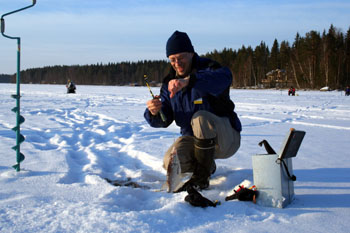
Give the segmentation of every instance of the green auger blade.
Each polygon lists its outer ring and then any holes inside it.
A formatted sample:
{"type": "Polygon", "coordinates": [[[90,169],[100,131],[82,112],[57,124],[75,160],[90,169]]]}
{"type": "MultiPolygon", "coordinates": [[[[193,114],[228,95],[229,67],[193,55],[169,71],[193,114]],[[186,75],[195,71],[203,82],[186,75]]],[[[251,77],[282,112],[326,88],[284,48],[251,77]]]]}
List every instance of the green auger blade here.
{"type": "Polygon", "coordinates": [[[20,164],[19,163],[17,164],[12,166],[17,172],[20,171],[20,164]]]}
{"type": "Polygon", "coordinates": [[[12,166],[16,171],[20,171],[20,164],[25,158],[25,157],[21,152],[18,159],[17,157],[17,164],[16,164],[12,166]]]}
{"type": "MultiPolygon", "coordinates": [[[[20,115],[19,118],[19,124],[20,124],[24,123],[25,119],[24,117],[20,115]]],[[[11,129],[14,131],[18,131],[19,127],[20,126],[16,126],[11,129]]]]}
{"type": "Polygon", "coordinates": [[[17,99],[21,98],[21,96],[16,94],[14,94],[10,96],[13,97],[11,98],[17,99]]]}
{"type": "Polygon", "coordinates": [[[19,124],[20,124],[24,123],[25,119],[21,114],[19,117],[19,124]]]}
{"type": "Polygon", "coordinates": [[[18,141],[20,141],[17,143],[21,144],[24,140],[25,142],[25,138],[21,133],[18,141]]]}
{"type": "Polygon", "coordinates": [[[18,142],[19,140],[18,144],[12,147],[13,150],[17,151],[19,147],[19,143],[20,145],[24,140],[25,142],[25,138],[21,133],[19,138],[18,142]]]}
{"type": "Polygon", "coordinates": [[[18,131],[19,127],[20,126],[15,126],[17,127],[13,127],[12,130],[14,131],[18,131]]]}
{"type": "MultiPolygon", "coordinates": [[[[25,122],[25,118],[24,117],[20,115],[19,118],[19,122],[17,123],[21,124],[25,122]]],[[[17,126],[13,127],[12,129],[13,131],[17,131],[19,128],[18,124],[17,126]]]]}
{"type": "Polygon", "coordinates": [[[22,152],[21,154],[20,152],[19,161],[17,161],[18,163],[22,162],[25,158],[24,154],[22,152]]]}
{"type": "Polygon", "coordinates": [[[15,107],[10,110],[16,113],[17,111],[18,113],[19,108],[17,107],[15,107]]]}

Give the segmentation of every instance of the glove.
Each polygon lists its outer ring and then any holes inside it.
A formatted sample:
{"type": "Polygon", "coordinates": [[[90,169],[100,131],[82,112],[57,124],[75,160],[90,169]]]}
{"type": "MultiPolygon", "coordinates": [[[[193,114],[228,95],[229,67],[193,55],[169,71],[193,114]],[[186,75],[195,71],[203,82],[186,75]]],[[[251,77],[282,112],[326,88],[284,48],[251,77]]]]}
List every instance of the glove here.
{"type": "Polygon", "coordinates": [[[191,205],[196,207],[200,207],[204,208],[209,206],[216,207],[216,205],[221,204],[217,201],[213,202],[206,198],[201,195],[193,186],[189,185],[187,188],[188,195],[185,197],[185,201],[190,203],[191,205]]]}
{"type": "Polygon", "coordinates": [[[258,194],[258,193],[256,190],[245,188],[241,186],[238,187],[241,187],[237,190],[239,191],[234,190],[235,193],[232,195],[226,197],[225,200],[226,201],[237,199],[240,201],[254,201],[252,202],[256,203],[256,198],[258,194]]]}

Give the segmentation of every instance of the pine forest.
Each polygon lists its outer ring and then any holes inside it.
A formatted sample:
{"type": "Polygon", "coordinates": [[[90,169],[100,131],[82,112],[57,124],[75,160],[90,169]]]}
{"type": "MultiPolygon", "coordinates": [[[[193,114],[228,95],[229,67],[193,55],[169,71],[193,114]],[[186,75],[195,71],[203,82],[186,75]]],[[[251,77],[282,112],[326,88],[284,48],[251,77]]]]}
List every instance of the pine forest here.
{"type": "MultiPolygon", "coordinates": [[[[325,86],[335,89],[342,89],[350,84],[350,28],[345,33],[331,25],[329,29],[322,32],[311,31],[303,35],[296,34],[294,42],[283,41],[279,42],[275,39],[270,49],[263,40],[256,48],[243,46],[237,50],[226,48],[219,51],[215,50],[206,54],[200,54],[200,56],[207,57],[217,61],[222,65],[230,68],[234,77],[232,85],[233,88],[287,88],[291,86],[301,89],[318,89],[325,86]]],[[[21,71],[21,77],[22,83],[48,84],[65,84],[68,80],[72,80],[78,85],[144,85],[144,75],[146,74],[153,85],[158,85],[169,71],[170,66],[168,60],[126,62],[102,64],[61,66],[51,66],[40,68],[33,68],[21,71]]],[[[11,82],[15,82],[15,73],[10,78],[11,82]]],[[[5,75],[1,75],[0,79],[9,79],[5,75]]]]}

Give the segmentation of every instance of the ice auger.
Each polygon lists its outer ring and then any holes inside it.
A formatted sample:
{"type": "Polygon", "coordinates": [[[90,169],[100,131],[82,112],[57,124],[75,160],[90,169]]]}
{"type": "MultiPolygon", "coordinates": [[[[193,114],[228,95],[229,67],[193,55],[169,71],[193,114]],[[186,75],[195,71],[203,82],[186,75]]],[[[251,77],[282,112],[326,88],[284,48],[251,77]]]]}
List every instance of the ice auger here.
{"type": "Polygon", "coordinates": [[[1,18],[1,34],[5,37],[11,39],[16,39],[17,41],[18,48],[17,53],[17,67],[16,82],[17,90],[16,94],[10,96],[16,100],[16,107],[15,107],[11,110],[16,113],[16,125],[13,129],[16,133],[16,144],[12,149],[16,151],[16,160],[17,164],[16,164],[12,167],[17,170],[15,171],[20,171],[20,164],[25,158],[25,157],[20,151],[20,144],[25,140],[24,136],[20,133],[20,124],[21,124],[25,121],[24,117],[20,114],[20,63],[20,48],[21,50],[20,41],[20,37],[17,37],[9,36],[4,33],[5,31],[5,22],[4,17],[9,15],[29,8],[34,6],[36,4],[36,0],[32,0],[32,4],[28,6],[19,9],[2,15],[1,18]]]}

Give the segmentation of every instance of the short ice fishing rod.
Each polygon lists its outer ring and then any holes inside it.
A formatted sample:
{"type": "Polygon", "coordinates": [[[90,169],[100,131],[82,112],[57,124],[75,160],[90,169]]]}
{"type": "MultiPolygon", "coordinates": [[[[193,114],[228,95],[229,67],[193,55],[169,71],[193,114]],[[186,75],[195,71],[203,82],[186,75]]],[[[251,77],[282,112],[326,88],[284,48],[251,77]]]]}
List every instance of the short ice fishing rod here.
{"type": "Polygon", "coordinates": [[[20,164],[25,158],[25,157],[20,151],[20,144],[25,140],[24,136],[20,133],[20,124],[21,124],[25,121],[24,117],[20,114],[20,97],[21,99],[20,92],[20,52],[21,48],[20,37],[16,37],[10,36],[5,34],[5,22],[4,17],[9,15],[29,8],[34,6],[36,4],[36,0],[32,0],[32,4],[28,6],[19,9],[2,15],[1,18],[1,34],[5,37],[11,39],[16,39],[18,47],[17,52],[17,73],[16,75],[17,93],[10,96],[16,100],[16,107],[15,107],[11,110],[16,113],[16,125],[12,130],[16,132],[16,144],[12,149],[16,151],[16,159],[17,163],[12,167],[17,170],[15,171],[20,171],[20,164]]]}
{"type": "MultiPolygon", "coordinates": [[[[144,79],[149,90],[151,94],[151,95],[153,98],[154,99],[156,98],[153,93],[148,82],[148,78],[147,75],[144,75],[144,79]]],[[[159,111],[162,121],[165,122],[166,122],[167,118],[166,117],[162,111],[162,110],[159,111]]]]}

